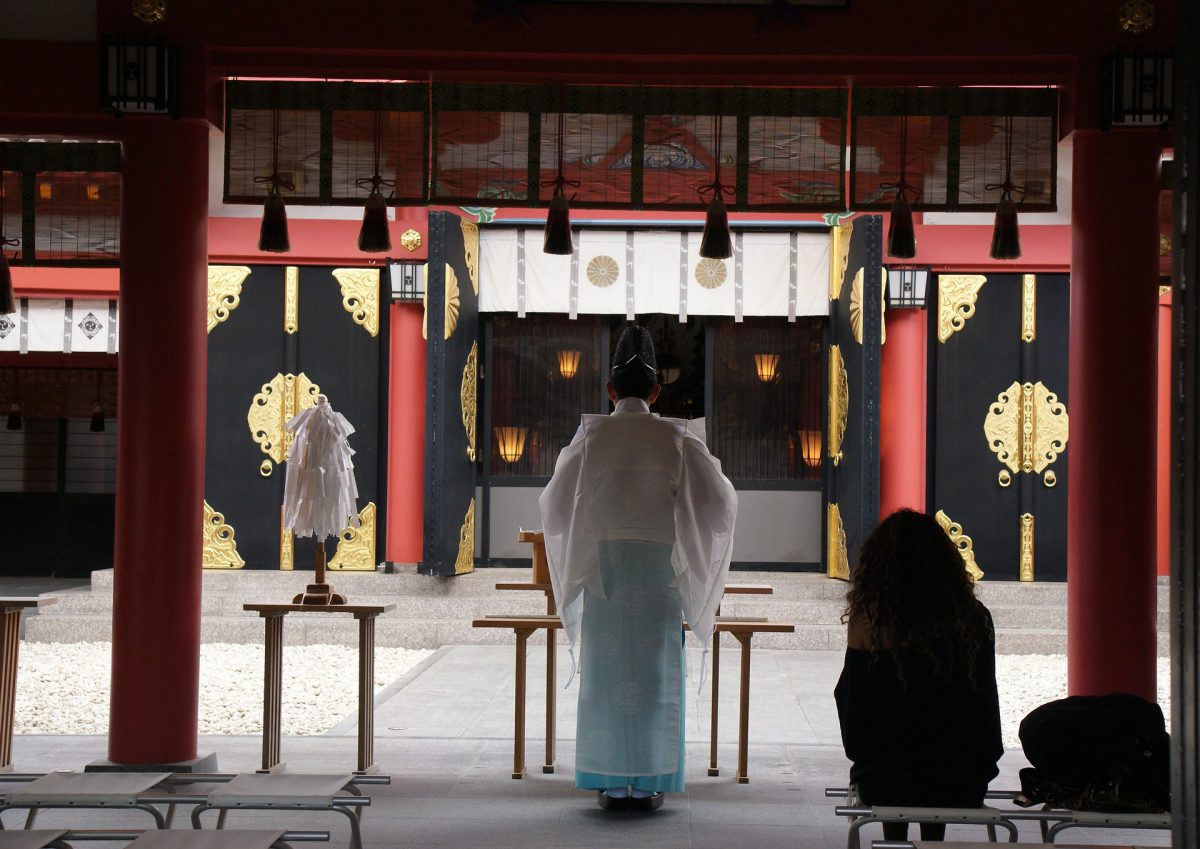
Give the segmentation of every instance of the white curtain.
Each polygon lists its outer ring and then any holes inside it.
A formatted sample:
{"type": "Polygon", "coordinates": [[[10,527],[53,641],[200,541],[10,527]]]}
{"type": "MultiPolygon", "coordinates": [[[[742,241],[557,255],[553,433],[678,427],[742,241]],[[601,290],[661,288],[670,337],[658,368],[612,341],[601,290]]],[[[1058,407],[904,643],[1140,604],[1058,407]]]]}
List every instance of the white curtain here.
{"type": "Polygon", "coordinates": [[[828,315],[829,235],[823,231],[746,232],[739,234],[740,251],[728,260],[703,260],[699,255],[700,233],[662,230],[581,230],[576,232],[577,250],[573,258],[542,253],[542,231],[537,228],[486,228],[481,231],[480,262],[480,308],[481,312],[570,313],[573,302],[578,314],[660,313],[678,315],[779,316],[786,317],[828,315]]]}

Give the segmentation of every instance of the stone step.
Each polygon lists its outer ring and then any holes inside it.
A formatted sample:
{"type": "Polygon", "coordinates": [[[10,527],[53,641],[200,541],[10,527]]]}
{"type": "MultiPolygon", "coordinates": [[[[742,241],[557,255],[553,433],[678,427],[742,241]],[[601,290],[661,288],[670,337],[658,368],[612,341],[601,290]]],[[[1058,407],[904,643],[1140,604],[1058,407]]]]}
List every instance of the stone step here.
{"type": "MultiPolygon", "coordinates": [[[[376,626],[377,645],[413,648],[437,648],[444,645],[467,644],[512,645],[513,635],[510,629],[473,628],[467,619],[410,619],[380,617],[376,626]]],[[[106,616],[50,616],[40,615],[26,621],[26,639],[33,642],[52,642],[111,641],[111,618],[106,616]]],[[[349,617],[292,615],[287,618],[284,630],[284,645],[355,644],[357,639],[356,623],[349,617]]],[[[762,648],[842,651],[845,646],[845,628],[839,624],[797,623],[795,634],[756,634],[753,645],[762,648]]],[[[1066,654],[1066,633],[1062,629],[997,627],[997,651],[1001,654],[1066,654]]],[[[258,617],[238,616],[234,617],[208,617],[202,620],[201,637],[204,643],[263,644],[264,626],[258,617]]],[[[1158,656],[1169,656],[1169,635],[1160,631],[1158,638],[1158,656]]],[[[530,640],[530,646],[545,645],[544,632],[537,632],[530,640]]],[[[734,642],[727,636],[721,639],[732,646],[734,642]]],[[[559,636],[560,646],[565,649],[565,641],[559,636]]]]}
{"type": "MultiPolygon", "coordinates": [[[[378,597],[415,596],[431,598],[488,596],[509,593],[495,590],[494,583],[528,581],[530,573],[526,568],[480,568],[471,573],[448,579],[417,575],[414,567],[408,564],[392,575],[384,572],[328,572],[328,581],[346,595],[378,597]]],[[[301,592],[314,574],[308,570],[285,572],[274,570],[205,570],[203,577],[203,591],[206,596],[229,593],[248,598],[266,594],[270,597],[280,597],[301,592]]],[[[730,573],[730,582],[772,584],[774,598],[844,601],[848,584],[817,573],[796,572],[735,571],[730,573]]],[[[1063,606],[1067,596],[1066,583],[1040,582],[984,581],[976,585],[979,596],[988,606],[1009,604],[1063,606]]],[[[92,589],[99,592],[111,592],[113,573],[111,569],[92,573],[92,589]]],[[[1169,595],[1167,584],[1159,580],[1159,609],[1166,609],[1169,595]]]]}

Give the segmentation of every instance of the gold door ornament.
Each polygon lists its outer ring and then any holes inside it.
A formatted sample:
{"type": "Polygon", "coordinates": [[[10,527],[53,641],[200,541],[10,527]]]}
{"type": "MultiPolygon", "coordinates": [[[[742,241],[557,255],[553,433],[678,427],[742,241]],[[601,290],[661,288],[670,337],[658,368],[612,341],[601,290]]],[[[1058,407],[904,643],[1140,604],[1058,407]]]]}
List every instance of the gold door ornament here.
{"type": "Polygon", "coordinates": [[[1019,580],[1023,582],[1034,582],[1034,515],[1026,513],[1020,516],[1020,553],[1019,580]]]}
{"type": "Polygon", "coordinates": [[[202,567],[208,569],[240,569],[244,567],[245,561],[238,555],[234,528],[227,523],[223,514],[214,511],[207,501],[203,501],[203,528],[202,567]]]}
{"type": "Polygon", "coordinates": [[[840,514],[840,509],[836,503],[830,502],[827,506],[827,577],[850,580],[850,572],[847,548],[847,541],[843,521],[840,514]]]}
{"type": "MultiPolygon", "coordinates": [[[[252,440],[277,464],[283,462],[292,441],[292,436],[285,428],[286,423],[299,412],[314,405],[320,388],[302,373],[298,375],[278,374],[262,386],[261,391],[254,396],[247,414],[247,420],[252,440]]],[[[260,467],[260,473],[265,477],[264,467],[260,467]]]]}
{"type": "Polygon", "coordinates": [[[291,529],[283,525],[282,518],[282,508],[281,506],[280,529],[280,545],[279,568],[282,571],[292,571],[294,568],[294,535],[291,529]]]}
{"type": "Polygon", "coordinates": [[[335,556],[327,563],[330,570],[350,571],[375,571],[377,564],[375,559],[376,545],[376,522],[377,508],[373,502],[369,502],[359,513],[359,524],[358,528],[348,527],[340,532],[335,556]]]}
{"type": "Polygon", "coordinates": [[[839,299],[844,279],[849,263],[849,252],[853,231],[853,221],[846,221],[830,229],[830,255],[829,267],[830,271],[829,290],[830,301],[839,299]]]}
{"type": "Polygon", "coordinates": [[[954,333],[963,329],[967,320],[973,316],[979,291],[988,279],[982,275],[943,275],[938,278],[938,342],[945,343],[954,333]]]}
{"type": "Polygon", "coordinates": [[[420,232],[413,228],[409,228],[401,235],[400,242],[401,246],[406,250],[410,252],[415,252],[422,245],[422,238],[420,232]]]}
{"type": "Polygon", "coordinates": [[[378,269],[349,268],[333,270],[332,274],[338,282],[342,296],[343,308],[350,314],[353,321],[364,328],[372,338],[378,335],[379,329],[380,273],[378,269]]]}
{"type": "MultiPolygon", "coordinates": [[[[850,303],[850,319],[852,335],[856,342],[861,345],[863,341],[863,287],[864,269],[860,268],[856,274],[852,284],[850,303]]],[[[883,267],[880,300],[880,344],[886,342],[886,326],[885,322],[887,279],[887,269],[883,267]]]]}
{"type": "Polygon", "coordinates": [[[287,266],[285,272],[284,330],[288,335],[295,335],[298,331],[299,293],[299,268],[295,266],[287,266]]]}
{"type": "Polygon", "coordinates": [[[937,523],[941,526],[957,549],[964,563],[964,567],[972,581],[979,581],[985,576],[977,563],[973,552],[973,542],[971,538],[963,533],[961,525],[952,521],[943,510],[938,510],[934,517],[937,523]]]}
{"type": "Polygon", "coordinates": [[[1027,274],[1023,275],[1022,286],[1022,342],[1031,343],[1036,340],[1036,275],[1027,274]]]}
{"type": "Polygon", "coordinates": [[[470,502],[460,530],[459,545],[455,565],[455,574],[472,573],[474,566],[475,534],[475,499],[471,498],[470,502]]]}
{"type": "Polygon", "coordinates": [[[460,219],[460,223],[464,242],[464,262],[466,266],[474,294],[478,296],[479,291],[478,272],[478,265],[480,252],[479,243],[480,239],[478,225],[465,219],[460,219]]]}
{"type": "Polygon", "coordinates": [[[461,415],[468,443],[467,456],[471,462],[475,462],[477,457],[476,444],[478,350],[478,342],[473,342],[463,369],[460,392],[461,415]]]}
{"type": "MultiPolygon", "coordinates": [[[[1041,474],[1065,451],[1069,437],[1069,418],[1064,404],[1039,380],[1036,384],[1015,382],[998,395],[997,401],[991,404],[984,423],[984,432],[989,448],[1006,468],[999,473],[1000,486],[1007,486],[1011,479],[1007,472],[1041,474]]],[[[1054,486],[1056,478],[1051,470],[1042,478],[1046,486],[1054,486]]]]}
{"type": "Polygon", "coordinates": [[[239,305],[243,283],[252,270],[247,266],[216,266],[208,266],[207,275],[207,332],[211,333],[218,324],[227,320],[229,316],[239,305]]]}
{"type": "Polygon", "coordinates": [[[835,466],[839,465],[843,455],[842,443],[848,420],[849,400],[848,374],[841,356],[840,346],[833,344],[829,350],[829,375],[828,434],[829,441],[828,454],[835,466]]]}

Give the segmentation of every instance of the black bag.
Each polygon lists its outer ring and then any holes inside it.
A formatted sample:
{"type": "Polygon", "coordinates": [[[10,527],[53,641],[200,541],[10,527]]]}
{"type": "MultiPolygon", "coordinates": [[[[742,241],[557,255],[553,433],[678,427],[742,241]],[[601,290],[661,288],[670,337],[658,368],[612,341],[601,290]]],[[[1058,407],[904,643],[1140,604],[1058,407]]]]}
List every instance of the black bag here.
{"type": "Polygon", "coordinates": [[[1019,736],[1026,756],[1034,769],[1021,769],[1022,794],[1034,801],[1071,809],[1111,812],[1164,812],[1170,810],[1169,738],[1160,706],[1132,694],[1114,693],[1101,696],[1075,696],[1047,703],[1031,711],[1020,723],[1019,736]]]}

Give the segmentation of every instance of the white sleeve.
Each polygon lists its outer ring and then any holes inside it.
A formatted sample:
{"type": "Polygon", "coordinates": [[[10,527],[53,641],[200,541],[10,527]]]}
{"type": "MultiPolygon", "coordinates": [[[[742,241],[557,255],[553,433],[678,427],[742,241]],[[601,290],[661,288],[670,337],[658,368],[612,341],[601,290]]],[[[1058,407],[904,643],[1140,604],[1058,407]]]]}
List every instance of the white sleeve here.
{"type": "Polygon", "coordinates": [[[572,646],[577,642],[582,616],[584,590],[589,589],[600,598],[604,597],[599,571],[598,549],[588,502],[585,468],[586,448],[582,424],[572,443],[560,452],[553,476],[539,498],[548,566],[557,607],[564,629],[572,646]]]}
{"type": "Polygon", "coordinates": [[[689,429],[683,440],[680,479],[674,506],[676,539],[671,557],[685,617],[694,634],[706,648],[709,644],[715,623],[716,610],[720,603],[730,563],[737,508],[737,497],[733,486],[721,471],[720,462],[710,454],[702,439],[689,429]]]}

